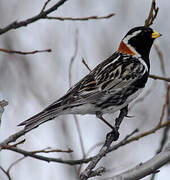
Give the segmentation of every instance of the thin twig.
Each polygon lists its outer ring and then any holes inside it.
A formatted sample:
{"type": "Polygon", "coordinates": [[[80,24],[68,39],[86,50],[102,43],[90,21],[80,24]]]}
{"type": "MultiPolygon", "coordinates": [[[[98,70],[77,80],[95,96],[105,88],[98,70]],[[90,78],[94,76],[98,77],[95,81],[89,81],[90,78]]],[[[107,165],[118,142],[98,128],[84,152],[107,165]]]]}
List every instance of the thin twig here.
{"type": "Polygon", "coordinates": [[[75,47],[73,55],[71,58],[69,66],[69,85],[71,88],[72,82],[72,69],[73,63],[77,55],[78,49],[78,30],[76,30],[75,35],[75,47]]]}
{"type": "Polygon", "coordinates": [[[25,159],[25,157],[21,157],[23,158],[20,158],[13,162],[9,167],[7,171],[7,172],[9,175],[10,171],[12,168],[13,167],[17,164],[24,159],[25,159]]]}
{"type": "Polygon", "coordinates": [[[154,43],[154,47],[159,58],[161,67],[162,73],[164,77],[166,76],[165,67],[164,61],[163,54],[158,44],[159,43],[154,43]]]}
{"type": "MultiPolygon", "coordinates": [[[[37,159],[48,162],[53,162],[62,163],[70,165],[76,165],[84,163],[87,163],[93,159],[97,157],[96,156],[90,157],[86,159],[82,158],[84,159],[76,160],[63,160],[60,158],[52,158],[39,155],[37,155],[35,154],[41,151],[26,151],[19,148],[12,147],[9,149],[6,150],[10,150],[21,154],[25,156],[23,157],[27,157],[27,156],[37,159]]],[[[138,131],[136,130],[134,131],[128,135],[119,143],[118,144],[118,145],[113,146],[112,149],[116,146],[116,149],[121,146],[125,144],[125,143],[129,138],[131,136],[138,131]]],[[[110,149],[109,152],[111,152],[110,149]]]]}
{"type": "Polygon", "coordinates": [[[51,0],[47,0],[44,4],[44,5],[41,10],[41,14],[43,12],[48,4],[51,0]]]}
{"type": "Polygon", "coordinates": [[[164,77],[151,74],[150,73],[149,78],[151,78],[155,80],[161,80],[165,81],[170,82],[170,78],[168,78],[164,77]]]}
{"type": "Polygon", "coordinates": [[[44,11],[43,11],[36,15],[32,17],[22,21],[15,21],[5,27],[0,29],[0,34],[6,33],[7,32],[13,29],[16,29],[24,26],[28,26],[27,25],[37,21],[41,19],[44,19],[47,15],[56,10],[61,6],[67,1],[69,0],[61,0],[59,1],[51,7],[48,9],[44,11]]]}
{"type": "Polygon", "coordinates": [[[166,121],[166,122],[160,125],[159,124],[155,127],[152,129],[142,133],[136,136],[129,139],[126,143],[126,144],[130,142],[136,141],[144,137],[154,133],[158,130],[165,127],[170,125],[170,121],[166,121]]]}
{"type": "MultiPolygon", "coordinates": [[[[55,158],[47,157],[39,155],[34,154],[31,152],[20,149],[20,148],[13,147],[9,149],[6,149],[12,151],[25,155],[23,156],[28,157],[32,157],[32,158],[48,162],[53,162],[66,164],[71,165],[76,165],[84,163],[88,163],[89,162],[95,158],[98,156],[95,156],[84,159],[72,160],[64,160],[60,158],[55,158]]],[[[131,143],[149,135],[154,133],[159,130],[165,127],[170,125],[170,121],[165,121],[167,122],[161,123],[163,124],[158,126],[158,125],[154,128],[139,134],[138,135],[122,141],[113,146],[110,147],[106,154],[115,150],[127,144],[131,143]]]]}
{"type": "Polygon", "coordinates": [[[64,164],[71,165],[78,165],[83,163],[87,163],[91,160],[93,159],[91,158],[86,159],[74,160],[64,160],[61,158],[54,158],[40,155],[34,154],[30,151],[31,152],[27,151],[23,150],[23,149],[13,147],[9,149],[6,149],[14,152],[16,152],[25,156],[25,157],[29,157],[43,161],[48,162],[52,162],[64,164]]]}
{"type": "MultiPolygon", "coordinates": [[[[129,134],[125,136],[126,137],[117,144],[121,145],[119,144],[124,144],[124,142],[125,142],[132,136],[140,130],[136,129],[129,134]]],[[[86,154],[87,154],[87,156],[96,148],[99,146],[103,145],[104,143],[105,142],[100,142],[102,143],[99,143],[91,147],[86,154]]],[[[115,145],[114,144],[114,146],[115,146],[115,145]]]]}
{"type": "Polygon", "coordinates": [[[96,157],[91,160],[89,164],[85,169],[80,175],[80,179],[82,180],[86,180],[91,177],[91,175],[92,173],[96,175],[97,176],[102,175],[99,173],[98,175],[97,172],[98,171],[94,170],[94,169],[98,163],[107,153],[110,147],[112,142],[115,141],[117,141],[119,137],[119,132],[118,132],[120,125],[122,122],[125,116],[126,117],[128,113],[128,108],[127,106],[121,109],[118,117],[116,118],[114,128],[111,132],[107,134],[106,139],[104,144],[97,155],[96,156],[96,157]]]}
{"type": "Polygon", "coordinates": [[[157,16],[159,9],[156,5],[156,0],[152,0],[152,2],[149,14],[146,20],[145,21],[145,26],[149,26],[148,27],[152,25],[157,16]]]}
{"type": "MultiPolygon", "coordinates": [[[[72,57],[71,58],[69,68],[69,85],[71,88],[72,84],[72,68],[73,62],[74,62],[77,55],[78,49],[78,30],[76,30],[75,39],[75,49],[72,57]]],[[[80,126],[78,119],[76,115],[73,115],[74,120],[76,127],[80,143],[80,145],[82,153],[83,158],[85,158],[86,157],[85,152],[84,146],[83,139],[81,131],[80,126]]],[[[77,174],[79,175],[81,167],[81,165],[76,171],[77,174]]]]}
{"type": "Polygon", "coordinates": [[[6,172],[4,168],[0,166],[0,168],[4,174],[8,177],[9,180],[13,180],[12,179],[9,173],[7,171],[6,172]]]}
{"type": "Polygon", "coordinates": [[[0,102],[0,124],[1,126],[1,121],[2,115],[4,112],[4,107],[8,105],[8,102],[4,100],[3,100],[1,101],[0,102]]]}
{"type": "MultiPolygon", "coordinates": [[[[161,49],[158,44],[155,43],[154,45],[155,49],[160,61],[160,65],[163,76],[166,77],[165,66],[163,54],[161,49]]],[[[167,143],[169,129],[170,129],[168,125],[163,131],[161,139],[160,144],[156,152],[156,154],[160,153],[163,149],[164,145],[165,147],[166,141],[167,143]]],[[[164,105],[164,107],[167,102],[167,121],[169,120],[170,110],[170,106],[169,102],[170,98],[170,93],[168,93],[169,91],[168,82],[165,81],[164,83],[166,91],[167,91],[167,101],[164,105]]],[[[156,175],[157,174],[154,174],[152,175],[150,180],[154,180],[156,175]]]]}
{"type": "Polygon", "coordinates": [[[93,151],[98,147],[103,145],[104,143],[105,142],[101,142],[96,144],[95,144],[87,151],[86,156],[88,157],[91,152],[93,151]]]}
{"type": "Polygon", "coordinates": [[[86,62],[84,58],[82,58],[82,62],[89,71],[90,73],[91,71],[91,70],[87,63],[86,62]]]}
{"type": "Polygon", "coordinates": [[[3,149],[7,149],[13,147],[17,147],[17,145],[23,144],[25,141],[25,139],[22,140],[14,144],[10,145],[3,146],[3,149]]]}
{"type": "MultiPolygon", "coordinates": [[[[170,128],[169,128],[170,126],[166,126],[164,130],[161,138],[160,145],[157,150],[156,153],[156,154],[160,153],[163,149],[163,148],[165,145],[168,139],[168,133],[170,128]]],[[[168,86],[167,90],[166,99],[162,109],[162,114],[160,120],[161,121],[162,121],[161,118],[163,119],[164,115],[164,113],[166,106],[168,107],[167,110],[167,122],[169,119],[170,109],[169,111],[170,106],[169,102],[170,96],[170,86],[168,86]]],[[[154,180],[156,175],[157,174],[154,174],[152,175],[150,180],[154,180]]]]}
{"type": "Polygon", "coordinates": [[[26,133],[24,129],[10,136],[2,142],[0,144],[0,151],[9,144],[9,143],[14,142],[20,137],[24,135],[26,133]]]}
{"type": "Polygon", "coordinates": [[[42,153],[53,153],[55,152],[60,153],[58,152],[65,153],[72,153],[73,151],[73,150],[69,148],[68,150],[56,149],[48,148],[44,148],[46,149],[37,150],[33,151],[29,151],[33,154],[42,153]]]}
{"type": "Polygon", "coordinates": [[[168,104],[169,94],[170,88],[168,88],[167,91],[165,99],[165,103],[163,105],[161,114],[159,124],[162,124],[165,113],[166,108],[168,104]]]}
{"type": "Polygon", "coordinates": [[[53,51],[51,49],[41,50],[37,50],[25,52],[21,51],[9,50],[0,48],[0,52],[2,52],[10,54],[14,54],[27,55],[38,53],[49,52],[53,51]]]}
{"type": "Polygon", "coordinates": [[[110,13],[112,14],[109,14],[105,16],[95,16],[81,17],[75,17],[77,18],[69,17],[59,17],[47,16],[43,19],[57,20],[64,21],[68,20],[66,21],[83,21],[92,20],[107,19],[112,17],[116,14],[114,13],[110,13]]]}
{"type": "Polygon", "coordinates": [[[144,177],[153,173],[156,173],[160,171],[158,169],[167,164],[170,160],[170,144],[168,144],[164,151],[156,155],[152,158],[144,163],[142,163],[133,168],[126,171],[120,174],[110,178],[107,179],[111,180],[133,180],[142,179],[144,177]]]}

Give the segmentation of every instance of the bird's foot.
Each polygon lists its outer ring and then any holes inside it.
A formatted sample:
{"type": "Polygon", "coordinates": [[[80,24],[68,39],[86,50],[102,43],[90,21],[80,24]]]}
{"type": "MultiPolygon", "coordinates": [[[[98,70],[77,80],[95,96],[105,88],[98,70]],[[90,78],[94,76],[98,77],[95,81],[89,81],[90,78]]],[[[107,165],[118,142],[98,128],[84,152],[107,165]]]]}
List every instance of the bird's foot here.
{"type": "Polygon", "coordinates": [[[109,147],[113,141],[117,141],[119,137],[119,133],[118,130],[115,129],[113,130],[106,135],[106,138],[104,146],[105,146],[109,147]]]}

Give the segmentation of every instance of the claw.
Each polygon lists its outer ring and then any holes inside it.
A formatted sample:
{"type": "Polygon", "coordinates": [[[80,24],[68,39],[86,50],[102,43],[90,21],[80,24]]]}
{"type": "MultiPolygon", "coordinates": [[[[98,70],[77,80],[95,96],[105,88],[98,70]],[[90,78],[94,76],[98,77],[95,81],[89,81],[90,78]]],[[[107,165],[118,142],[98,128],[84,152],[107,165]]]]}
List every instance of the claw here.
{"type": "Polygon", "coordinates": [[[135,116],[126,115],[125,117],[130,118],[134,118],[135,116]]]}
{"type": "Polygon", "coordinates": [[[118,130],[115,129],[113,130],[106,135],[105,147],[106,146],[110,146],[110,145],[113,141],[117,141],[119,137],[119,133],[118,130]]]}

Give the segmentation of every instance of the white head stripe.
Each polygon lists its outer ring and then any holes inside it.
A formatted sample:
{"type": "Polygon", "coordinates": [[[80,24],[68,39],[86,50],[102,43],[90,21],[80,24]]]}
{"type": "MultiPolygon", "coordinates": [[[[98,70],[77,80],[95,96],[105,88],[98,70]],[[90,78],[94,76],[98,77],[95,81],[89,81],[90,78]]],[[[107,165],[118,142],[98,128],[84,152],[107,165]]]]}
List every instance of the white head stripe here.
{"type": "Polygon", "coordinates": [[[126,40],[123,42],[128,42],[128,40],[134,36],[138,35],[141,31],[142,30],[140,30],[133,32],[133,33],[126,36],[123,40],[126,40]]]}

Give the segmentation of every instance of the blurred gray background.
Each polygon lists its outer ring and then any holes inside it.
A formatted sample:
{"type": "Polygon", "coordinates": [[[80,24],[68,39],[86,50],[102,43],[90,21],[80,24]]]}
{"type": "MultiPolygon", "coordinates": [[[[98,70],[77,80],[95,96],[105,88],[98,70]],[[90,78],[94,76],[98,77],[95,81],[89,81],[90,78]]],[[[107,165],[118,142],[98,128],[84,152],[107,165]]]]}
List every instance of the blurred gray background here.
{"type": "MultiPolygon", "coordinates": [[[[16,125],[35,114],[66,93],[69,87],[69,64],[75,49],[75,43],[76,31],[78,31],[78,52],[72,68],[72,85],[88,73],[87,68],[81,62],[84,57],[89,67],[93,68],[99,63],[111,55],[117,48],[120,41],[130,28],[143,25],[145,20],[148,15],[151,3],[151,0],[109,0],[105,1],[101,0],[70,0],[50,15],[56,16],[83,17],[93,15],[98,15],[102,16],[111,13],[117,13],[113,18],[102,20],[78,21],[67,21],[41,20],[22,28],[10,31],[0,36],[0,48],[10,49],[24,51],[29,51],[39,49],[52,49],[52,53],[43,53],[25,56],[23,55],[6,54],[0,51],[0,99],[8,100],[9,104],[5,109],[0,130],[0,137],[1,141],[5,138],[22,129],[16,125]]],[[[44,124],[29,133],[25,136],[26,142],[19,147],[28,150],[38,150],[49,146],[61,149],[67,149],[69,146],[73,151],[72,156],[62,153],[52,154],[51,157],[61,157],[65,159],[78,159],[82,158],[82,154],[79,139],[74,120],[72,115],[58,117],[56,120],[44,124]]],[[[141,97],[145,94],[150,87],[153,91],[141,102],[137,104],[131,109],[130,114],[136,117],[130,119],[126,118],[122,124],[120,130],[120,140],[135,129],[139,128],[140,132],[148,130],[156,126],[160,118],[161,109],[165,99],[165,93],[164,82],[160,81],[154,81],[150,79],[141,97]]],[[[116,151],[107,155],[99,164],[106,167],[108,171],[103,177],[93,178],[98,179],[112,176],[149,159],[154,155],[160,143],[162,129],[154,134],[146,137],[138,141],[122,147],[116,151]]],[[[48,163],[30,158],[26,158],[15,166],[11,171],[12,180],[36,180],[34,179],[49,180],[73,180],[77,179],[74,166],[64,165],[57,163],[48,163]]],[[[23,20],[33,16],[39,13],[45,1],[39,0],[0,0],[0,26],[3,27],[9,24],[15,20],[23,20]]],[[[170,78],[170,45],[170,38],[169,34],[170,30],[170,11],[170,0],[158,0],[157,4],[160,8],[158,16],[152,27],[164,35],[157,41],[163,53],[166,66],[166,73],[170,78]]],[[[94,116],[90,115],[78,116],[83,139],[84,147],[86,152],[94,145],[105,140],[105,136],[110,129],[94,116]]],[[[5,169],[21,155],[10,151],[1,151],[0,158],[0,163],[5,169]]],[[[152,74],[161,75],[160,62],[158,57],[153,47],[150,56],[152,74]]],[[[161,169],[156,179],[168,179],[170,167],[168,165],[161,169]]],[[[0,180],[7,180],[6,176],[0,171],[0,180]]],[[[113,115],[105,115],[109,122],[112,122],[113,115]]],[[[96,154],[100,147],[97,147],[89,156],[96,154]]],[[[48,7],[55,3],[55,1],[51,1],[48,7]]],[[[87,167],[86,163],[83,168],[87,167]]],[[[145,177],[146,180],[151,178],[145,177]]]]}

